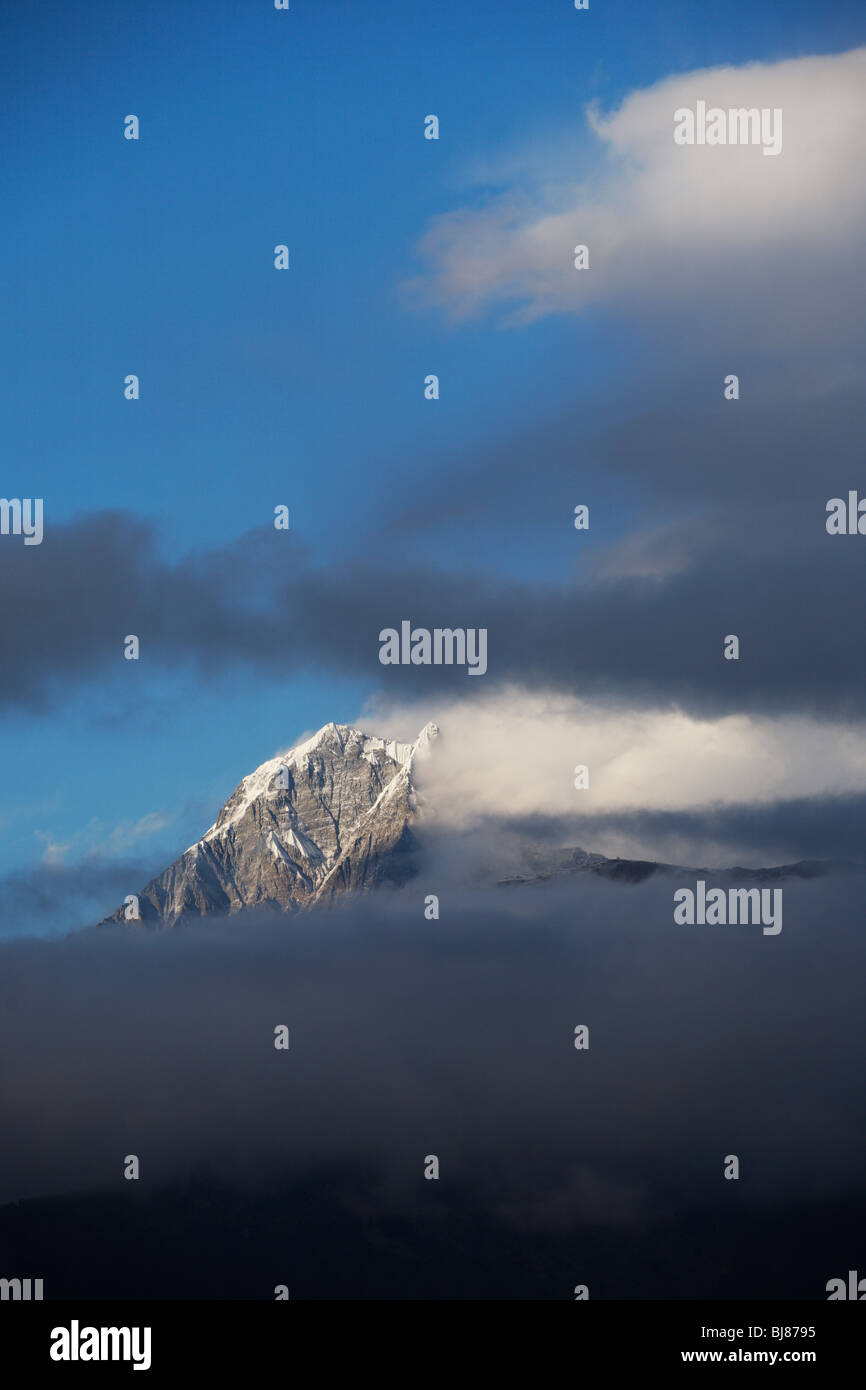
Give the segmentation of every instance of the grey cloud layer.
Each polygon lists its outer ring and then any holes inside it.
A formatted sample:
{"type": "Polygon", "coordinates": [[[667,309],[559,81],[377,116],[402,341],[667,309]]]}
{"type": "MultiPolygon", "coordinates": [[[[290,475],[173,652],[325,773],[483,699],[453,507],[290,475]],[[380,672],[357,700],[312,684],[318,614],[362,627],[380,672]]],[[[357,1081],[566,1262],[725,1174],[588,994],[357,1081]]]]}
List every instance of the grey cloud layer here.
{"type": "Polygon", "coordinates": [[[866,538],[826,536],[822,498],[817,494],[790,505],[718,526],[679,572],[648,583],[642,574],[567,585],[498,582],[478,575],[374,567],[369,563],[323,573],[266,531],[241,538],[231,554],[212,554],[173,567],[159,558],[152,528],[109,514],[55,529],[38,551],[3,550],[1,568],[0,696],[6,704],[44,707],[75,681],[86,682],[121,672],[123,636],[135,632],[142,640],[141,679],[150,663],[167,669],[192,664],[209,673],[243,666],[284,678],[311,666],[362,678],[393,692],[453,690],[466,682],[465,669],[441,667],[380,667],[378,631],[408,617],[415,625],[488,628],[489,682],[508,681],[646,703],[672,702],[702,712],[790,708],[846,714],[862,714],[866,687],[866,652],[860,636],[866,538]],[[740,635],[743,655],[738,663],[722,661],[722,638],[730,632],[740,635]]]}
{"type": "Polygon", "coordinates": [[[239,1180],[333,1162],[352,1172],[372,1163],[396,1193],[416,1189],[424,1154],[438,1153],[448,1182],[468,1184],[483,1206],[507,1202],[516,1221],[626,1225],[722,1200],[722,1157],[737,1151],[749,1176],[739,1199],[752,1207],[837,1195],[862,1183],[865,1134],[857,1098],[865,1044],[855,1022],[863,963],[863,881],[843,879],[785,885],[785,930],[772,941],[753,928],[676,928],[670,883],[627,887],[599,883],[455,896],[455,885],[430,865],[429,883],[319,918],[265,925],[248,917],[167,934],[89,933],[55,944],[17,942],[0,948],[0,1042],[5,1060],[1,1102],[9,1141],[0,1158],[0,1201],[31,1195],[117,1187],[123,1155],[137,1152],[148,1189],[203,1167],[239,1180]],[[423,892],[441,893],[441,921],[424,922],[423,892]],[[290,1052],[275,1052],[272,1031],[281,1022],[291,1028],[290,1052]],[[576,1024],[590,1026],[590,1052],[573,1050],[576,1024]]]}

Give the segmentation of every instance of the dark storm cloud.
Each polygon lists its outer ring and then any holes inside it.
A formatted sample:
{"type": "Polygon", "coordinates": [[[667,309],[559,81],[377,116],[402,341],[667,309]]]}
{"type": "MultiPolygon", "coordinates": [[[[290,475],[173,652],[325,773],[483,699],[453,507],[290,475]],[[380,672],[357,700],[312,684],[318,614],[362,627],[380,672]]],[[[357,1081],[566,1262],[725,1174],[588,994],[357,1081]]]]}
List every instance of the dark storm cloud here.
{"type": "Polygon", "coordinates": [[[745,1175],[736,1200],[749,1207],[843,1195],[861,1182],[866,1130],[858,1098],[866,1045],[858,1022],[864,957],[862,876],[785,883],[783,932],[770,939],[758,927],[676,927],[671,882],[625,886],[594,881],[462,895],[433,866],[414,890],[345,905],[344,910],[263,924],[251,916],[163,933],[106,928],[53,943],[13,942],[0,948],[0,1044],[4,1132],[0,1170],[1,1200],[85,1190],[129,1191],[120,1174],[126,1154],[138,1154],[146,1189],[203,1169],[242,1184],[334,1166],[346,1177],[372,1169],[381,1175],[385,1204],[417,1191],[426,1154],[440,1157],[443,1184],[468,1187],[476,1204],[524,1227],[578,1221],[601,1227],[644,1224],[722,1200],[724,1155],[739,1154],[745,1175]],[[440,893],[441,919],[424,920],[424,894],[440,893]],[[274,1027],[291,1029],[289,1052],[273,1049],[274,1027]],[[589,1052],[572,1046],[577,1024],[590,1026],[589,1052]]]}
{"type": "Polygon", "coordinates": [[[586,585],[498,584],[476,577],[407,572],[387,576],[369,571],[306,578],[290,592],[300,603],[304,645],[333,667],[373,675],[386,692],[415,694],[437,689],[471,691],[474,681],[460,668],[413,666],[380,668],[371,659],[371,635],[408,617],[416,627],[485,627],[488,632],[488,685],[502,682],[650,705],[678,705],[699,713],[794,710],[860,717],[864,708],[866,650],[857,637],[866,554],[854,536],[832,539],[825,534],[823,506],[804,507],[795,557],[778,538],[732,520],[729,532],[707,539],[702,552],[682,572],[662,578],[616,577],[586,585]],[[740,661],[723,660],[724,638],[731,633],[740,638],[740,661]]]}
{"type": "Polygon", "coordinates": [[[825,501],[858,483],[849,448],[816,458],[821,430],[816,424],[792,462],[787,491],[785,466],[759,469],[755,449],[773,457],[773,440],[746,431],[741,440],[705,433],[709,464],[679,439],[674,453],[689,456],[696,476],[730,461],[729,496],[709,500],[698,482],[690,497],[695,513],[685,520],[682,467],[665,469],[659,428],[642,436],[660,492],[679,495],[677,519],[665,529],[594,554],[573,583],[508,582],[477,573],[461,549],[449,552],[450,570],[380,558],[384,550],[374,535],[356,562],[325,570],[316,567],[293,537],[267,529],[242,536],[232,546],[172,564],[161,558],[154,526],[114,512],[47,529],[43,546],[27,548],[8,536],[0,547],[0,698],[7,704],[46,708],[73,684],[109,680],[123,672],[122,639],[133,632],[143,644],[139,680],[151,669],[194,668],[208,677],[241,668],[282,678],[313,667],[364,679],[391,695],[473,689],[465,668],[381,666],[378,633],[407,619],[419,626],[488,629],[488,684],[504,682],[704,712],[793,710],[857,716],[863,714],[866,662],[860,634],[866,538],[825,534],[825,501]],[[739,663],[722,660],[723,638],[733,632],[742,641],[739,663]]]}
{"type": "Polygon", "coordinates": [[[796,367],[755,362],[746,344],[734,341],[730,353],[684,367],[671,347],[661,343],[651,369],[633,374],[624,408],[622,383],[593,393],[590,406],[583,398],[540,420],[536,418],[457,458],[426,454],[409,504],[401,501],[387,521],[390,544],[426,531],[446,535],[449,523],[519,521],[522,526],[547,525],[554,536],[558,510],[577,500],[592,501],[593,487],[617,478],[639,504],[676,515],[698,503],[701,534],[714,517],[711,508],[736,509],[745,523],[754,509],[769,506],[784,514],[792,500],[825,499],[859,483],[858,441],[866,430],[866,404],[861,385],[815,387],[815,362],[810,355],[796,367]],[[722,385],[727,372],[739,369],[741,398],[734,402],[724,400],[722,385]]]}
{"type": "MultiPolygon", "coordinates": [[[[266,658],[269,615],[254,611],[255,585],[234,582],[232,554],[218,552],[172,565],[159,558],[156,527],[122,512],[101,512],[64,525],[50,525],[50,503],[46,505],[46,534],[41,546],[25,548],[16,538],[5,538],[0,548],[0,688],[5,703],[39,707],[53,702],[69,684],[106,675],[123,660],[123,640],[129,633],[140,636],[146,660],[149,647],[157,661],[174,664],[192,659],[206,667],[254,656],[262,663],[266,658]]],[[[248,565],[255,565],[255,547],[246,549],[248,565]]]]}

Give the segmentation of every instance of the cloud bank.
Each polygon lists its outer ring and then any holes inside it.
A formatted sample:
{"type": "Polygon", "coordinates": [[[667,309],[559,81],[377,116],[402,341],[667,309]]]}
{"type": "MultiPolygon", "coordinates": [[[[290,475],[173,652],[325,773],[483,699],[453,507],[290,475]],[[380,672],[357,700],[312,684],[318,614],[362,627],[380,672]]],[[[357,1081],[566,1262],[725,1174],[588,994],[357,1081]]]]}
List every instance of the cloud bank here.
{"type": "Polygon", "coordinates": [[[424,884],[322,916],[265,924],[250,916],[162,934],[118,930],[81,935],[56,944],[15,942],[2,947],[0,1012],[6,1133],[0,1168],[0,1200],[92,1190],[132,1192],[121,1176],[125,1154],[138,1154],[147,1189],[201,1170],[244,1184],[334,1163],[347,1174],[373,1164],[397,1204],[417,1187],[425,1154],[438,1154],[447,1183],[468,1183],[483,1206],[508,1209],[527,1228],[538,1221],[541,1198],[551,1199],[557,1220],[608,1225],[652,1223],[720,1199],[723,1155],[738,1152],[749,1175],[738,1197],[751,1210],[857,1190],[866,1136],[855,1099],[864,1043],[855,1021],[862,953],[863,878],[786,883],[784,930],[772,940],[755,928],[677,928],[670,882],[627,887],[594,882],[456,896],[452,880],[431,866],[424,884]],[[582,1055],[572,1045],[576,1024],[590,1027],[590,1050],[582,1055]],[[440,921],[423,918],[426,892],[440,893],[440,921]],[[283,1023],[292,1030],[289,1052],[274,1050],[274,1028],[283,1023]]]}

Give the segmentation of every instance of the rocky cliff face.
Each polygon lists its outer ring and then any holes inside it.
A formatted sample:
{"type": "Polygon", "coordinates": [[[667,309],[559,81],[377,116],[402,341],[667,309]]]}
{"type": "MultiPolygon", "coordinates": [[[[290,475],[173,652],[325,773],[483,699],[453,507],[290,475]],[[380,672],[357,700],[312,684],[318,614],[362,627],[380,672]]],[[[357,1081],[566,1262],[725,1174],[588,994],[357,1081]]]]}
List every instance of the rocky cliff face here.
{"type": "MultiPolygon", "coordinates": [[[[439,731],[429,723],[413,744],[401,744],[370,736],[349,726],[329,723],[312,738],[278,758],[265,763],[240,783],[204,836],[139,893],[140,922],[149,926],[171,926],[184,916],[227,914],[263,904],[288,913],[329,901],[343,892],[363,890],[384,882],[401,882],[412,874],[413,822],[418,812],[413,772],[439,731]]],[[[123,907],[110,920],[125,921],[123,907]]]]}

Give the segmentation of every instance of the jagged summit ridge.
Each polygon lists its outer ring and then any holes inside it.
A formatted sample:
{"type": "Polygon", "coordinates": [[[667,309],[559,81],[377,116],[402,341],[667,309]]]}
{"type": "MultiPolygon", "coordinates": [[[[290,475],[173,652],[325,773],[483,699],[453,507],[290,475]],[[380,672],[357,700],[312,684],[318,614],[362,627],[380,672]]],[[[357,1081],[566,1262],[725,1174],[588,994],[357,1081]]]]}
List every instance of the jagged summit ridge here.
{"type": "Polygon", "coordinates": [[[251,774],[244,778],[221,810],[217,819],[201,839],[193,844],[188,852],[204,842],[223,836],[231,826],[241,820],[251,804],[263,796],[271,794],[283,771],[308,768],[317,755],[324,758],[352,754],[358,746],[361,756],[371,761],[380,753],[409,772],[413,755],[426,749],[438,733],[438,725],[428,723],[413,744],[404,744],[365,734],[351,726],[329,722],[311,737],[282,754],[262,764],[251,774]]]}
{"type": "MultiPolygon", "coordinates": [[[[414,844],[411,827],[418,810],[413,775],[417,758],[425,756],[439,731],[435,724],[427,724],[413,743],[407,744],[367,734],[356,728],[331,722],[285,753],[264,763],[242,780],[220,811],[212,827],[139,894],[139,909],[143,923],[168,927],[184,916],[230,913],[265,904],[284,911],[295,911],[325,901],[344,891],[356,891],[384,881],[400,882],[411,873],[409,861],[414,844]]],[[[113,918],[124,920],[123,908],[113,918]]]]}

